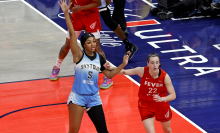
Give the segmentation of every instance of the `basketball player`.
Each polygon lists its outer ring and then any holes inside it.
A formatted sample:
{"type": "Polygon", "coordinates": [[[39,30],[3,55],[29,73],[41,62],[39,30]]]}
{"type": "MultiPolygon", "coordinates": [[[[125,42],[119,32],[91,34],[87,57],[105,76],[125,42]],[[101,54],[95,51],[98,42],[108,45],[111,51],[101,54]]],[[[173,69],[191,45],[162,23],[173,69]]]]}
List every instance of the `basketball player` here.
{"type": "MultiPolygon", "coordinates": [[[[130,51],[131,54],[130,59],[131,59],[136,51],[137,51],[138,47],[130,42],[127,38],[126,36],[119,25],[119,24],[114,21],[111,16],[110,9],[108,7],[109,3],[110,5],[111,0],[101,0],[102,4],[102,5],[98,7],[99,9],[100,14],[105,24],[122,40],[125,45],[126,52],[129,51],[130,51]]],[[[112,79],[110,79],[106,78],[106,76],[103,77],[103,82],[100,86],[100,88],[104,89],[108,89],[113,83],[112,79]]],[[[113,16],[116,14],[118,13],[114,13],[113,16]]],[[[118,3],[122,3],[120,2],[115,2],[118,3]]],[[[120,7],[119,4],[118,7],[120,7]]],[[[124,11],[124,8],[123,9],[124,11]]]]}
{"type": "Polygon", "coordinates": [[[122,64],[118,67],[111,71],[104,68],[104,64],[106,63],[103,56],[95,52],[96,42],[94,35],[90,33],[86,33],[82,35],[81,39],[81,43],[83,50],[81,50],[77,43],[76,35],[72,24],[70,18],[68,11],[71,6],[66,4],[66,0],[60,0],[59,5],[60,5],[65,17],[67,26],[69,30],[70,36],[70,46],[74,61],[75,69],[75,79],[73,84],[72,89],[67,102],[69,113],[69,133],[75,133],[79,132],[80,127],[82,118],[84,113],[84,108],[85,108],[90,118],[94,124],[98,133],[108,133],[104,114],[102,104],[99,93],[98,81],[99,69],[103,72],[106,77],[111,78],[121,71],[127,64],[129,59],[130,52],[128,50],[127,55],[124,55],[122,64]]]}
{"type": "Polygon", "coordinates": [[[172,113],[170,108],[169,101],[175,100],[176,96],[175,91],[173,86],[169,75],[163,70],[158,67],[161,67],[160,62],[160,58],[158,54],[153,53],[148,55],[147,60],[147,66],[145,67],[137,67],[133,69],[124,70],[120,71],[120,74],[129,75],[136,75],[140,76],[141,79],[140,84],[140,88],[138,96],[139,98],[138,104],[140,115],[147,133],[155,133],[154,120],[160,121],[164,133],[171,133],[172,131],[171,127],[170,126],[170,122],[172,117],[172,113]],[[168,91],[169,95],[166,95],[168,91]]]}
{"type": "MultiPolygon", "coordinates": [[[[106,61],[105,53],[104,55],[104,53],[100,46],[100,39],[101,23],[100,21],[98,8],[101,4],[101,0],[73,0],[72,3],[73,1],[72,16],[71,14],[72,20],[72,22],[75,32],[77,39],[81,33],[82,30],[86,30],[86,31],[91,33],[95,36],[97,45],[96,46],[96,52],[97,52],[103,56],[106,61]]],[[[70,49],[70,41],[69,32],[67,32],[65,44],[61,47],[59,54],[59,55],[55,64],[53,67],[52,72],[50,76],[50,80],[57,80],[60,69],[60,67],[64,59],[68,53],[70,49]]],[[[69,0],[69,4],[71,1],[72,0],[69,0]]]]}

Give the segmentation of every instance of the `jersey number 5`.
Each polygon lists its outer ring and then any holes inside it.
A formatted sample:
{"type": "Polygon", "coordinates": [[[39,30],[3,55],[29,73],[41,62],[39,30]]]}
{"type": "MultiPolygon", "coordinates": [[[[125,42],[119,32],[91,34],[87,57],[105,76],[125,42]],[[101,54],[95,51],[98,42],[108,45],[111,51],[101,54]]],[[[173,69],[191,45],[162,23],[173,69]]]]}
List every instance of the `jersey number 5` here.
{"type": "Polygon", "coordinates": [[[88,73],[88,79],[92,79],[92,75],[93,73],[94,72],[90,71],[88,73]]]}

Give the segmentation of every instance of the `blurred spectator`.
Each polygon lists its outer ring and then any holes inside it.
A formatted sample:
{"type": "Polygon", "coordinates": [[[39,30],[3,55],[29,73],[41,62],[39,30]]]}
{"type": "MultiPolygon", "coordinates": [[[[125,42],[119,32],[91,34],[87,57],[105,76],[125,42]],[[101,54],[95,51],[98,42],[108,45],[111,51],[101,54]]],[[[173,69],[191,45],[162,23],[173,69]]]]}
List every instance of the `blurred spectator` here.
{"type": "Polygon", "coordinates": [[[155,15],[160,19],[167,19],[171,18],[175,16],[179,16],[184,17],[188,16],[194,12],[198,9],[202,2],[202,0],[170,0],[169,2],[163,1],[163,3],[162,4],[166,6],[163,6],[161,5],[160,0],[158,0],[158,7],[156,8],[152,8],[151,11],[152,14],[155,15]],[[166,3],[168,4],[163,4],[166,3]]]}
{"type": "Polygon", "coordinates": [[[209,15],[213,17],[216,17],[219,13],[220,15],[220,0],[203,0],[203,3],[201,4],[201,8],[200,8],[202,15],[206,16],[209,15]]]}
{"type": "Polygon", "coordinates": [[[220,0],[213,0],[212,2],[214,3],[211,3],[211,10],[216,14],[220,14],[220,0]]]}
{"type": "Polygon", "coordinates": [[[210,15],[213,17],[217,16],[217,14],[220,14],[220,0],[171,0],[168,2],[167,0],[160,2],[162,1],[158,0],[158,7],[156,8],[152,7],[151,10],[151,14],[156,15],[157,15],[158,18],[164,20],[162,19],[167,19],[178,16],[183,17],[190,17],[196,15],[201,15],[205,16],[210,15]]]}
{"type": "Polygon", "coordinates": [[[164,20],[164,19],[168,19],[174,17],[173,11],[172,13],[169,9],[169,8],[173,2],[174,1],[168,0],[157,0],[158,4],[157,14],[156,14],[158,18],[164,20]]]}

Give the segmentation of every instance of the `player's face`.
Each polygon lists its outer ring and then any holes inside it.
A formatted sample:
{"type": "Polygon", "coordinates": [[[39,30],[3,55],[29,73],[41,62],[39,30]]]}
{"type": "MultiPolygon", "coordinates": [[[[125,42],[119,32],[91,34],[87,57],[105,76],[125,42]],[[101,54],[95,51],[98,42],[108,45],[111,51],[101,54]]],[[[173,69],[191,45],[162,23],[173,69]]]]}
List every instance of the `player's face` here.
{"type": "Polygon", "coordinates": [[[96,45],[96,39],[93,37],[89,37],[86,41],[84,47],[85,49],[91,52],[95,51],[96,45]]]}
{"type": "Polygon", "coordinates": [[[157,72],[160,64],[160,62],[158,57],[150,57],[150,59],[148,63],[147,64],[149,67],[150,71],[155,72],[157,72]]]}

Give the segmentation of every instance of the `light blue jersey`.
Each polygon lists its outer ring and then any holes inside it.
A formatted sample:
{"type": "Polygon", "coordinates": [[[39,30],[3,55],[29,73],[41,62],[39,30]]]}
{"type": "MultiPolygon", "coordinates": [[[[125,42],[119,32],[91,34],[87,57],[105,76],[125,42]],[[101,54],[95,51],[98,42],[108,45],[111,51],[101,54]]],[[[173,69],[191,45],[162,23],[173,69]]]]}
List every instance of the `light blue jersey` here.
{"type": "Polygon", "coordinates": [[[95,94],[99,91],[98,80],[99,73],[101,65],[100,64],[100,59],[98,53],[96,53],[96,57],[94,60],[90,60],[84,52],[83,53],[83,57],[79,63],[74,63],[75,67],[75,79],[73,83],[72,90],[74,92],[78,94],[82,94],[91,95],[95,94]]]}

